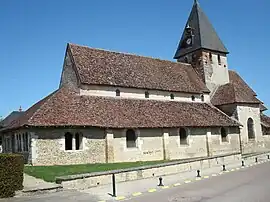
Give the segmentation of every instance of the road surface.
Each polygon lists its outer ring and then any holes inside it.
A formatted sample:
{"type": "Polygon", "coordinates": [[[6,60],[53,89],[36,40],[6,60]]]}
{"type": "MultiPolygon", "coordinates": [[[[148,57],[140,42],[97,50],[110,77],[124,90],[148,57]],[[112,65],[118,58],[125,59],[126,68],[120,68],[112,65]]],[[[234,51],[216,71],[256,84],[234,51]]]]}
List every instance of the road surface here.
{"type": "MultiPolygon", "coordinates": [[[[266,162],[266,163],[224,174],[199,181],[195,181],[189,184],[186,184],[166,189],[158,190],[157,192],[149,193],[146,192],[139,196],[123,200],[126,202],[270,202],[270,162],[266,162]]],[[[83,202],[98,202],[101,200],[87,193],[83,193],[78,191],[66,190],[60,192],[37,195],[29,197],[19,197],[0,200],[0,202],[47,202],[51,201],[62,202],[74,202],[78,201],[83,202]]]]}

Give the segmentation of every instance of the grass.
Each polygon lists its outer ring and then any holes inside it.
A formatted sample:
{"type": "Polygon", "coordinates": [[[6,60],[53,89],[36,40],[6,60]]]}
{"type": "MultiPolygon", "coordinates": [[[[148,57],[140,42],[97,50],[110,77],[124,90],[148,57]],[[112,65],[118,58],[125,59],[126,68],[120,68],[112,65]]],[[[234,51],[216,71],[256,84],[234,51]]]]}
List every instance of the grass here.
{"type": "Polygon", "coordinates": [[[34,177],[43,179],[44,180],[48,182],[55,182],[56,177],[69,175],[80,174],[88,173],[105,171],[121,169],[150,165],[154,165],[162,163],[169,162],[170,161],[149,161],[147,162],[131,162],[119,163],[97,164],[88,164],[72,165],[68,165],[46,166],[25,166],[24,171],[27,174],[34,177]]]}

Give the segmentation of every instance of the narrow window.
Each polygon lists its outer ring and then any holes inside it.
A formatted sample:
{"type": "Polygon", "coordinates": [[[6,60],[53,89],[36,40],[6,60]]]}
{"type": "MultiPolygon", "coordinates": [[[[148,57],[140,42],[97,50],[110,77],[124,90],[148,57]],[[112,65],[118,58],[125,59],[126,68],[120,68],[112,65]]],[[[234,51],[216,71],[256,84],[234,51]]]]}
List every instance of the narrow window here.
{"type": "Polygon", "coordinates": [[[249,118],[247,122],[248,134],[248,139],[254,139],[255,137],[254,126],[254,122],[252,118],[249,118]]]}
{"type": "Polygon", "coordinates": [[[192,95],[191,97],[192,101],[195,101],[195,96],[192,95]]]}
{"type": "Polygon", "coordinates": [[[75,142],[76,146],[75,149],[77,150],[81,150],[82,148],[82,135],[80,133],[76,133],[75,136],[75,142]]]}
{"type": "Polygon", "coordinates": [[[219,53],[218,56],[218,64],[221,65],[221,57],[219,53]]]}
{"type": "Polygon", "coordinates": [[[201,101],[204,102],[204,95],[201,95],[201,101]]]}
{"type": "Polygon", "coordinates": [[[28,133],[23,133],[23,151],[24,151],[28,152],[29,148],[28,139],[28,133]]]}
{"type": "Polygon", "coordinates": [[[210,51],[209,55],[209,59],[211,63],[213,62],[212,53],[210,51]]]}
{"type": "Polygon", "coordinates": [[[73,136],[71,133],[66,133],[65,136],[65,150],[72,150],[72,146],[73,136]]]}
{"type": "Polygon", "coordinates": [[[127,148],[132,148],[136,147],[136,142],[137,138],[134,130],[130,129],[126,131],[126,142],[127,148]]]}
{"type": "Polygon", "coordinates": [[[145,93],[145,98],[149,98],[149,92],[147,90],[145,93]]]}
{"type": "Polygon", "coordinates": [[[225,129],[225,128],[222,127],[221,130],[221,136],[222,142],[228,142],[227,133],[225,129]]]}
{"type": "Polygon", "coordinates": [[[184,128],[180,128],[179,132],[180,140],[180,145],[187,145],[187,134],[185,129],[184,128]]]}
{"type": "Polygon", "coordinates": [[[174,100],[172,99],[174,99],[174,94],[170,94],[170,99],[174,100]]]}
{"type": "Polygon", "coordinates": [[[120,90],[118,89],[116,89],[116,96],[120,96],[120,90]]]}
{"type": "Polygon", "coordinates": [[[188,63],[188,58],[186,56],[184,59],[185,63],[188,63]]]}

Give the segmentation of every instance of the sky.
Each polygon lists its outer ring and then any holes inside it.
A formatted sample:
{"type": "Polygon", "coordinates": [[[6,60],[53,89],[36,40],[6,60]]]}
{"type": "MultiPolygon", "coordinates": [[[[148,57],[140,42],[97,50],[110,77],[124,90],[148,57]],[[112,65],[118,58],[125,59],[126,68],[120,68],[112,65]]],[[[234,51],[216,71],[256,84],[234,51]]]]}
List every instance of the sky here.
{"type": "MultiPolygon", "coordinates": [[[[122,0],[67,0],[63,1],[49,0],[0,0],[0,61],[0,80],[1,84],[0,105],[0,116],[4,117],[14,110],[18,110],[21,105],[23,111],[58,88],[60,80],[66,46],[68,42],[93,47],[154,57],[168,60],[172,60],[180,38],[193,4],[193,0],[138,0],[134,1],[122,0]]],[[[229,68],[237,71],[242,77],[257,93],[259,98],[270,108],[269,78],[270,72],[270,23],[269,0],[225,0],[199,0],[200,5],[214,26],[223,42],[230,52],[228,56],[229,68]]]]}

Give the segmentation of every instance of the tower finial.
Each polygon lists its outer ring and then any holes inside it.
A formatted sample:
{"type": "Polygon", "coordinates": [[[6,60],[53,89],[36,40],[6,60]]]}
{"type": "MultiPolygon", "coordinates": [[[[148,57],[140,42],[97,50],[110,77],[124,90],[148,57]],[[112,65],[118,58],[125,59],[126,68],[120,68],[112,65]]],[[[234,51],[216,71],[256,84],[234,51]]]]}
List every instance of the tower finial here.
{"type": "Polygon", "coordinates": [[[198,4],[198,0],[194,0],[194,4],[198,4]]]}

